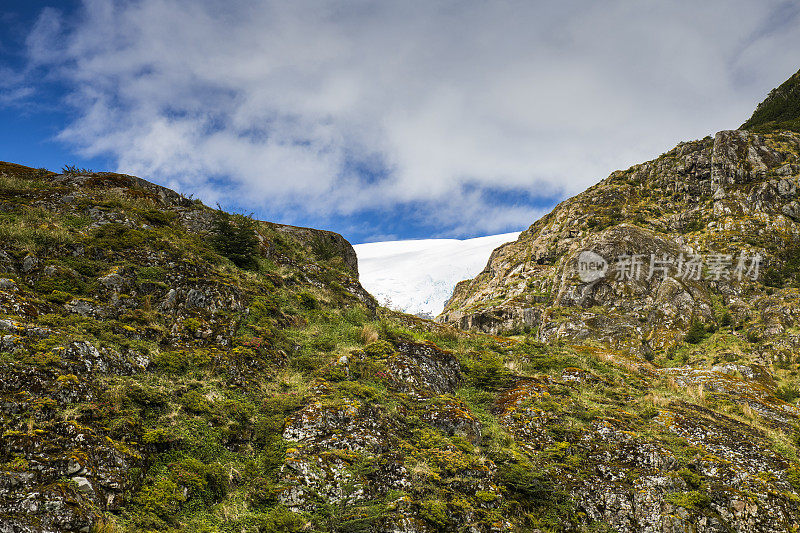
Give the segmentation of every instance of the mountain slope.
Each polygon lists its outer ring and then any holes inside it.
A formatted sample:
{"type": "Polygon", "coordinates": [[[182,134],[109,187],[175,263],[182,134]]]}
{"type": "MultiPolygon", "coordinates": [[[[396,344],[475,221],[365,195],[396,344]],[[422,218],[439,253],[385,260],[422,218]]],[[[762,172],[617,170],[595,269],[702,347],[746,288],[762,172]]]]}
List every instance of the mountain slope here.
{"type": "Polygon", "coordinates": [[[354,251],[341,236],[324,231],[271,224],[219,212],[156,185],[130,176],[67,169],[63,175],[0,162],[0,533],[67,531],[477,533],[529,531],[710,532],[772,532],[796,530],[800,524],[800,466],[797,303],[800,259],[792,240],[800,145],[797,135],[721,132],[716,138],[688,143],[654,161],[621,173],[563,205],[494,253],[476,281],[461,283],[448,307],[458,323],[527,334],[504,337],[470,332],[377,307],[359,283],[354,251]],[[585,245],[595,254],[697,251],[744,247],[767,255],[763,279],[619,283],[577,266],[600,263],[579,253],[585,245]],[[461,311],[453,305],[467,301],[475,307],[461,311]]]}
{"type": "Polygon", "coordinates": [[[800,70],[785,82],[771,92],[765,100],[760,103],[749,120],[739,128],[760,133],[766,133],[776,131],[792,131],[800,133],[800,70]]]}
{"type": "Polygon", "coordinates": [[[390,306],[407,313],[432,317],[440,313],[457,282],[474,276],[483,268],[492,250],[501,244],[515,239],[519,233],[503,234],[464,240],[448,239],[434,239],[369,243],[354,246],[360,265],[360,280],[364,287],[381,302],[390,302],[390,306]]]}

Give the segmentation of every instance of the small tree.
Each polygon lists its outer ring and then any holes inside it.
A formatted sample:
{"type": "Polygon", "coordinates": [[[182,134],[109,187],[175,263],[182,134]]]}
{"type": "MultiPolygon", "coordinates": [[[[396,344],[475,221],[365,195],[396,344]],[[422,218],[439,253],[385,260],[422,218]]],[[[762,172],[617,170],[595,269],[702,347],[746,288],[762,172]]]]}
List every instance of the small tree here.
{"type": "Polygon", "coordinates": [[[229,259],[240,268],[253,269],[257,266],[256,259],[257,246],[259,241],[256,235],[256,223],[251,216],[237,215],[232,215],[225,212],[218,205],[218,209],[214,214],[212,222],[212,229],[213,235],[212,244],[219,253],[229,259]]]}
{"type": "Polygon", "coordinates": [[[692,322],[686,335],[685,340],[688,343],[693,344],[697,344],[705,338],[706,332],[704,325],[700,321],[695,319],[692,322]]]}
{"type": "Polygon", "coordinates": [[[730,327],[732,324],[732,319],[731,314],[729,310],[725,309],[722,313],[720,317],[719,323],[720,327],[730,327]]]}

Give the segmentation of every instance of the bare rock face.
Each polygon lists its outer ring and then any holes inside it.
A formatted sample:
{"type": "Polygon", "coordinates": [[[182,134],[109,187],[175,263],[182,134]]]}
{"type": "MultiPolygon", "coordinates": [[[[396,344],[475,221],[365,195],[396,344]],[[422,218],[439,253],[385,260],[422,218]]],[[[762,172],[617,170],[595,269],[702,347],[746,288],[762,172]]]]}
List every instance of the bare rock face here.
{"type": "Polygon", "coordinates": [[[398,351],[388,360],[388,368],[392,383],[392,387],[397,391],[406,393],[413,397],[424,398],[436,395],[452,393],[459,384],[461,371],[459,362],[451,353],[443,352],[434,345],[420,344],[409,342],[403,342],[398,345],[398,351]]]}
{"type": "MultiPolygon", "coordinates": [[[[527,329],[537,330],[540,340],[593,338],[610,346],[642,354],[676,345],[692,321],[714,322],[714,308],[729,307],[740,321],[759,313],[754,305],[769,296],[763,284],[768,267],[781,264],[781,249],[800,238],[800,227],[796,215],[797,190],[800,185],[800,136],[789,132],[761,135],[739,130],[719,132],[715,137],[682,144],[657,159],[611,175],[607,180],[564,202],[520,235],[519,239],[494,251],[485,269],[476,278],[459,283],[438,320],[464,328],[494,333],[527,329]],[[605,260],[605,271],[593,277],[581,274],[585,253],[605,260]],[[695,276],[687,272],[690,259],[700,257],[702,266],[695,276]],[[714,261],[725,263],[714,272],[714,261]],[[754,269],[753,258],[757,256],[759,265],[754,269]]],[[[751,327],[781,335],[786,326],[769,326],[766,320],[751,327]]],[[[793,301],[786,289],[778,299],[793,301]]],[[[793,307],[786,306],[788,314],[797,314],[793,307]]]]}

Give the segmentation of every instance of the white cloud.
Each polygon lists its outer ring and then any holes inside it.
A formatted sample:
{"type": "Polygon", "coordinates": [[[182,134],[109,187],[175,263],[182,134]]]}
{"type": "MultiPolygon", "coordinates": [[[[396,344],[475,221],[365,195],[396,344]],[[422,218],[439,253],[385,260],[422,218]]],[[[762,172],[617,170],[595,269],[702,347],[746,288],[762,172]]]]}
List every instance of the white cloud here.
{"type": "Polygon", "coordinates": [[[354,214],[363,209],[422,202],[432,209],[419,213],[452,234],[497,231],[526,225],[541,212],[534,207],[495,205],[480,190],[518,190],[532,196],[576,193],[614,170],[655,156],[678,142],[740,125],[767,91],[797,69],[795,50],[800,49],[800,21],[791,5],[779,1],[635,2],[419,1],[377,2],[359,1],[85,0],[81,16],[66,18],[50,8],[44,11],[28,40],[31,68],[39,66],[71,86],[70,102],[80,114],[60,136],[87,154],[113,156],[120,170],[248,208],[322,217],[354,214]],[[388,174],[368,179],[353,170],[352,162],[380,161],[388,174]]]}

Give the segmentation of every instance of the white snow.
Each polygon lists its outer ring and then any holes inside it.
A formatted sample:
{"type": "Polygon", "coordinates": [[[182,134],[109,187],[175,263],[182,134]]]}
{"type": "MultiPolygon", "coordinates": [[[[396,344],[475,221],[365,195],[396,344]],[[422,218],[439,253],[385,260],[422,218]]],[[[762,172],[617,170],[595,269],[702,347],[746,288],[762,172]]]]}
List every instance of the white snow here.
{"type": "Polygon", "coordinates": [[[464,240],[450,239],[438,239],[391,241],[354,245],[358,258],[360,278],[363,287],[379,300],[381,304],[407,313],[436,316],[442,311],[446,300],[450,297],[457,282],[474,277],[485,268],[492,251],[502,244],[515,240],[520,232],[515,232],[464,240]]]}

